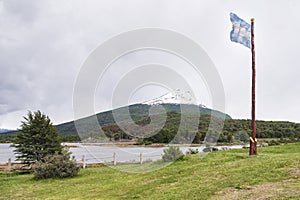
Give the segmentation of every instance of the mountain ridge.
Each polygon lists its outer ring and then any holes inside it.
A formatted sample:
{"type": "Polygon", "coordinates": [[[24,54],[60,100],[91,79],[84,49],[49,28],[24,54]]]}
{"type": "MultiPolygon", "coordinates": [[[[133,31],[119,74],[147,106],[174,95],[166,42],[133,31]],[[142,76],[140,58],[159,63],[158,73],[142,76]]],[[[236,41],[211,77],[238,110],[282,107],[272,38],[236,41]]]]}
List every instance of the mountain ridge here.
{"type": "MultiPolygon", "coordinates": [[[[115,109],[97,113],[96,116],[98,120],[100,126],[103,127],[116,124],[112,112],[118,112],[118,114],[122,115],[122,113],[125,115],[128,108],[133,121],[138,121],[148,117],[149,115],[149,110],[151,106],[156,106],[157,104],[153,105],[143,103],[135,104],[118,108],[115,109]]],[[[181,106],[185,105],[185,109],[192,114],[195,113],[197,108],[201,116],[202,115],[211,115],[215,117],[227,119],[232,119],[231,116],[222,112],[205,107],[201,105],[187,104],[163,103],[165,104],[159,104],[165,108],[167,114],[172,112],[180,114],[181,110],[181,106]]],[[[74,121],[69,121],[71,122],[67,122],[60,124],[56,125],[59,132],[63,135],[74,133],[78,133],[77,132],[74,121]]],[[[92,116],[83,118],[78,120],[84,120],[89,121],[89,118],[94,117],[92,116]]]]}
{"type": "MultiPolygon", "coordinates": [[[[247,142],[251,134],[251,120],[247,119],[233,119],[227,114],[206,107],[202,105],[166,103],[167,104],[135,104],[99,113],[79,120],[78,127],[76,127],[74,121],[65,122],[54,126],[56,126],[63,140],[69,142],[76,142],[80,141],[93,142],[101,141],[103,139],[108,139],[112,141],[138,139],[143,142],[158,143],[169,143],[175,136],[178,133],[182,115],[180,106],[183,106],[188,115],[184,116],[194,121],[196,116],[199,121],[198,130],[192,143],[201,143],[208,132],[214,133],[219,142],[230,143],[234,141],[240,141],[247,142]],[[156,134],[149,137],[143,137],[154,131],[149,129],[145,126],[151,123],[151,119],[162,121],[166,116],[166,121],[162,128],[156,134]],[[118,126],[113,117],[113,111],[117,110],[120,116],[128,114],[128,108],[132,121],[122,121],[123,128],[134,131],[128,133],[118,126]],[[150,107],[163,106],[166,112],[164,113],[156,113],[149,115],[150,107]],[[146,131],[144,136],[133,134],[136,130],[139,134],[138,125],[146,131]],[[220,135],[209,125],[213,122],[217,129],[222,129],[220,135]],[[104,138],[100,130],[100,125],[105,134],[104,138]],[[95,125],[95,116],[99,123],[95,125]],[[197,113],[197,108],[200,113],[200,119],[197,113]],[[77,128],[81,130],[79,135],[77,128]]],[[[300,123],[296,123],[285,121],[267,121],[257,120],[257,138],[287,138],[292,140],[300,140],[300,123]]],[[[17,131],[13,131],[0,134],[0,142],[11,142],[17,131]]],[[[186,129],[180,132],[184,135],[190,131],[186,129]]],[[[160,128],[154,124],[153,129],[160,128]]]]}
{"type": "Polygon", "coordinates": [[[15,130],[8,129],[0,128],[0,134],[3,133],[7,133],[15,131],[15,130]]]}

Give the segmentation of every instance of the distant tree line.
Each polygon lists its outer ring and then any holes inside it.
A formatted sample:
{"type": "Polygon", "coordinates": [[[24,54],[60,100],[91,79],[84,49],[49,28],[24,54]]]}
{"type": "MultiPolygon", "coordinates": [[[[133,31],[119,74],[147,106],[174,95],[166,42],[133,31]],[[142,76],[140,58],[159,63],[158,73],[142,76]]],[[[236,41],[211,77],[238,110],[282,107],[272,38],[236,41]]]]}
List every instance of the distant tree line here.
{"type": "MultiPolygon", "coordinates": [[[[221,134],[218,134],[214,128],[219,128],[222,124],[222,120],[218,118],[212,117],[211,115],[201,115],[199,122],[198,129],[197,133],[194,136],[193,143],[201,143],[204,139],[208,132],[213,137],[215,136],[218,142],[222,143],[245,142],[249,142],[249,138],[251,134],[251,120],[227,119],[224,121],[224,125],[221,134]],[[211,129],[209,125],[211,121],[211,116],[213,119],[214,124],[211,129]]],[[[288,139],[291,141],[300,140],[300,124],[296,123],[281,121],[257,121],[257,138],[282,138],[288,139]]],[[[178,130],[180,122],[180,114],[176,113],[168,113],[167,121],[163,129],[162,129],[156,134],[150,137],[141,139],[145,143],[168,143],[172,141],[180,143],[180,136],[184,140],[193,134],[189,134],[189,130],[178,130]],[[178,141],[174,141],[175,135],[178,141]]],[[[113,138],[114,140],[127,139],[131,139],[134,137],[125,133],[116,125],[111,125],[103,128],[107,137],[113,138]]]]}

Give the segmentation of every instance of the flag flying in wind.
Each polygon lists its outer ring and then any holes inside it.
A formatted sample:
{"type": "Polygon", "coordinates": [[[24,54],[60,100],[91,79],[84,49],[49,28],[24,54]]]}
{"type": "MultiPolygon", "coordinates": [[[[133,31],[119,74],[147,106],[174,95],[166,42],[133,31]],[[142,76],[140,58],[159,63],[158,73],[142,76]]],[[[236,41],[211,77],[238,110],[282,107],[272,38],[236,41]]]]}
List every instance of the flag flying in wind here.
{"type": "Polygon", "coordinates": [[[249,48],[251,48],[251,43],[250,39],[251,33],[251,25],[246,22],[240,18],[235,14],[234,13],[230,13],[230,19],[233,25],[233,28],[230,34],[230,37],[231,41],[239,43],[249,48]]]}

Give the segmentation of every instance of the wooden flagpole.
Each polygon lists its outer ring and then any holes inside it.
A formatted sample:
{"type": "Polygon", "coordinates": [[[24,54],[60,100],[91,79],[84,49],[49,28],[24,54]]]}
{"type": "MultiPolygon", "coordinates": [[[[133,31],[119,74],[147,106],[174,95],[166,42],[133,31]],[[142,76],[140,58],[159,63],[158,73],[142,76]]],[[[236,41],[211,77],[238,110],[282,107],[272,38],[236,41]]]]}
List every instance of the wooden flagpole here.
{"type": "Polygon", "coordinates": [[[249,154],[252,155],[256,155],[257,153],[257,145],[256,132],[256,128],[255,109],[255,102],[256,104],[255,97],[256,92],[255,94],[256,74],[255,58],[255,54],[254,35],[254,18],[252,18],[251,21],[251,43],[252,61],[252,110],[251,108],[252,114],[252,121],[251,125],[252,129],[252,135],[250,138],[250,150],[249,154]]]}

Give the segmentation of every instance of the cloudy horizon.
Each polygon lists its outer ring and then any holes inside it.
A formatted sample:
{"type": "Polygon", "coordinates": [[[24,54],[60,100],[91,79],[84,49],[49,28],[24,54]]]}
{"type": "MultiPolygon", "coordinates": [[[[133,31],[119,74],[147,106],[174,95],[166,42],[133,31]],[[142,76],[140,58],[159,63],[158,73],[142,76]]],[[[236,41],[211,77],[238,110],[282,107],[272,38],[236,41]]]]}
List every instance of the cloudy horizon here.
{"type": "MultiPolygon", "coordinates": [[[[150,0],[112,1],[104,0],[98,1],[68,0],[64,1],[38,0],[19,1],[15,0],[0,0],[0,68],[1,72],[0,91],[0,128],[14,129],[18,127],[22,118],[28,111],[40,110],[49,116],[55,124],[74,120],[73,105],[73,94],[75,82],[83,64],[90,54],[101,44],[116,35],[128,31],[148,27],[154,27],[176,31],[190,38],[202,47],[214,63],[222,80],[225,94],[226,106],[225,112],[235,119],[249,119],[251,115],[251,53],[249,49],[239,44],[231,42],[229,36],[232,27],[228,13],[233,12],[250,23],[250,18],[255,17],[255,31],[257,78],[257,120],[290,121],[300,123],[300,107],[298,103],[300,99],[300,86],[297,82],[299,71],[297,53],[300,52],[300,40],[297,35],[300,30],[300,2],[296,0],[262,1],[243,1],[231,0],[225,2],[221,0],[207,1],[188,1],[174,0],[156,1],[150,0]]],[[[96,92],[95,96],[96,102],[95,107],[96,111],[109,110],[111,105],[108,93],[112,91],[113,85],[123,75],[121,67],[139,64],[148,63],[152,60],[174,66],[175,69],[181,70],[186,65],[177,58],[173,58],[166,54],[148,51],[133,54],[121,59],[113,66],[115,70],[106,80],[107,88],[96,92]]],[[[167,91],[154,88],[146,88],[139,92],[132,98],[131,102],[141,102],[158,97],[167,91]]],[[[213,106],[204,82],[200,82],[199,85],[194,84],[194,88],[198,93],[197,102],[213,108],[213,106]]],[[[183,74],[187,79],[194,80],[193,75],[184,69],[183,74]]]]}

